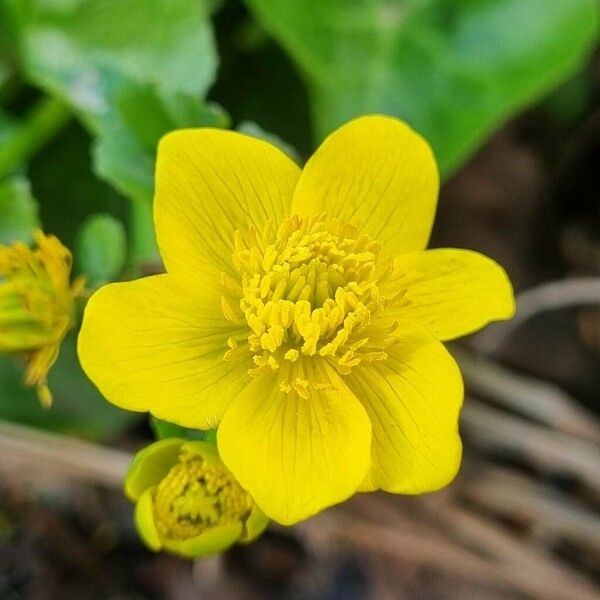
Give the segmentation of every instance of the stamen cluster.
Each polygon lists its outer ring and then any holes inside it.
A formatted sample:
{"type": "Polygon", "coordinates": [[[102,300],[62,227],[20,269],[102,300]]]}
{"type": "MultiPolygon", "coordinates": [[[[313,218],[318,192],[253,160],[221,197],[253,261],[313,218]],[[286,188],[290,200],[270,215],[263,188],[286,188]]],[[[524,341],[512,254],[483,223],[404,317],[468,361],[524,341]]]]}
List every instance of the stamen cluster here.
{"type": "Polygon", "coordinates": [[[380,244],[351,225],[321,215],[313,219],[302,218],[295,215],[285,219],[274,237],[270,226],[260,233],[253,229],[236,233],[233,260],[240,277],[239,283],[224,275],[223,311],[232,322],[247,324],[250,331],[246,339],[229,339],[230,350],[225,356],[229,361],[241,352],[250,351],[255,366],[250,370],[251,376],[275,371],[293,364],[289,384],[301,395],[305,395],[305,377],[300,376],[307,367],[305,358],[319,356],[328,360],[340,373],[345,374],[363,361],[377,361],[386,359],[385,348],[394,341],[393,328],[381,329],[376,322],[385,307],[403,296],[391,260],[380,259],[380,244]]]}
{"type": "Polygon", "coordinates": [[[27,361],[25,384],[37,387],[38,395],[43,405],[50,406],[52,398],[46,382],[48,372],[56,360],[61,342],[73,324],[74,300],[83,292],[84,280],[78,277],[71,285],[70,276],[72,261],[71,253],[53,236],[46,236],[40,230],[34,235],[37,248],[31,248],[20,241],[10,246],[0,246],[0,352],[24,354],[27,361]]]}
{"type": "Polygon", "coordinates": [[[181,455],[180,462],[174,465],[164,479],[159,483],[154,492],[154,516],[157,529],[160,535],[166,539],[181,540],[192,538],[213,527],[239,521],[243,522],[251,512],[254,503],[251,497],[224,468],[205,461],[199,454],[191,453],[181,455]]]}

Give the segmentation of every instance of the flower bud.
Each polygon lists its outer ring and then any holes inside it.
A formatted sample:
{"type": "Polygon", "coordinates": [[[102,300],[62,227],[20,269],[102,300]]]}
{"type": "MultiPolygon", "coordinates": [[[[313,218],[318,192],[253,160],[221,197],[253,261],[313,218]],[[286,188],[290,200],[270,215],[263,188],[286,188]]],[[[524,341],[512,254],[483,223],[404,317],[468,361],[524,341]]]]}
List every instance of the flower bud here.
{"type": "Polygon", "coordinates": [[[25,385],[36,387],[40,401],[46,408],[52,404],[52,396],[47,385],[47,375],[58,356],[60,345],[73,323],[74,301],[82,292],[85,280],[78,278],[71,285],[70,278],[72,254],[56,237],[37,231],[34,237],[37,247],[31,248],[20,241],[10,246],[0,245],[0,352],[7,354],[22,354],[26,360],[25,385]]]}
{"type": "Polygon", "coordinates": [[[215,446],[208,442],[170,438],[156,442],[145,448],[136,455],[125,479],[125,492],[132,501],[136,502],[135,515],[136,526],[141,537],[148,547],[156,551],[163,549],[185,557],[196,557],[221,552],[235,542],[248,543],[260,535],[268,525],[268,519],[220,460],[215,446]]]}

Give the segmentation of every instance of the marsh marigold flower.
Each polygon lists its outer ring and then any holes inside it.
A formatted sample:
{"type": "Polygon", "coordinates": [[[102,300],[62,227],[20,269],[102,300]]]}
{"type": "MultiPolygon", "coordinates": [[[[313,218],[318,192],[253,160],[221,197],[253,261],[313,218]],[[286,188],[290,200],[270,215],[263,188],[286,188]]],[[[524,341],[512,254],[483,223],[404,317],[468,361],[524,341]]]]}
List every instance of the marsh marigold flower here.
{"type": "Polygon", "coordinates": [[[433,221],[439,186],[438,170],[430,146],[403,122],[384,116],[368,116],[351,121],[329,136],[301,171],[287,156],[266,142],[229,131],[205,129],[175,131],[163,137],[158,150],[154,209],[157,237],[167,274],[102,287],[89,301],[79,342],[80,357],[87,373],[110,401],[126,409],[152,412],[157,417],[195,428],[218,428],[218,446],[223,461],[269,516],[282,523],[291,524],[364,489],[413,494],[439,489],[455,476],[462,456],[457,423],[464,392],[459,368],[441,342],[475,331],[492,320],[509,318],[515,309],[511,286],[503,269],[479,253],[452,249],[425,250],[433,221]]]}
{"type": "Polygon", "coordinates": [[[82,292],[84,282],[81,278],[70,283],[72,256],[56,237],[37,231],[34,236],[36,247],[32,248],[21,242],[8,246],[0,244],[0,352],[7,354],[20,354],[26,358],[25,385],[36,387],[41,403],[45,406],[51,405],[52,397],[47,385],[47,375],[58,356],[60,345],[73,323],[74,301],[82,292]]]}
{"type": "Polygon", "coordinates": [[[247,543],[256,538],[267,527],[268,519],[220,460],[215,446],[209,442],[195,441],[191,442],[176,438],[171,438],[156,442],[145,448],[136,455],[125,479],[125,490],[128,497],[136,503],[135,516],[136,526],[144,542],[153,550],[163,549],[187,557],[195,557],[220,552],[235,542],[247,543]]]}

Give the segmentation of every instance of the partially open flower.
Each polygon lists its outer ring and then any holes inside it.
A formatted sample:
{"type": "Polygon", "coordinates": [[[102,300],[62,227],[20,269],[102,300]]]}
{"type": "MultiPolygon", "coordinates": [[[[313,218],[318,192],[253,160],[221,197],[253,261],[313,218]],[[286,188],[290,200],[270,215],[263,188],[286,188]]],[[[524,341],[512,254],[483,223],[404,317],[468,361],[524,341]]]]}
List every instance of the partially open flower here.
{"type": "Polygon", "coordinates": [[[215,446],[208,442],[171,438],[156,442],[145,448],[136,455],[125,479],[125,490],[128,497],[136,503],[135,516],[136,525],[140,535],[149,548],[157,551],[163,549],[187,557],[195,557],[221,552],[235,542],[248,543],[260,535],[268,525],[268,519],[220,460],[215,446]]]}
{"type": "Polygon", "coordinates": [[[45,406],[51,406],[52,396],[47,385],[47,375],[58,356],[60,345],[73,323],[74,301],[83,291],[84,279],[78,278],[71,285],[70,278],[72,254],[56,237],[37,231],[34,237],[37,246],[33,249],[21,242],[8,246],[0,245],[0,352],[8,354],[23,354],[26,359],[25,385],[36,387],[40,401],[45,406]]]}

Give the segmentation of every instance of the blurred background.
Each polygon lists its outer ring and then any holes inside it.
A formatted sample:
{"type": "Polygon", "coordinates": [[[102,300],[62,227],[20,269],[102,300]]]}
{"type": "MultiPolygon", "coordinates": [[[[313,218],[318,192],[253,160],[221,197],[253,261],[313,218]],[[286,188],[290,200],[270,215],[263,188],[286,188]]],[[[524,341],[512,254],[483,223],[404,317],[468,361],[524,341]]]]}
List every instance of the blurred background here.
{"type": "Polygon", "coordinates": [[[599,11],[598,0],[231,0],[1,0],[0,5],[0,243],[30,242],[32,229],[40,225],[73,249],[76,273],[85,275],[91,287],[160,271],[150,218],[154,153],[159,136],[174,128],[206,125],[232,128],[274,141],[303,163],[326,133],[353,116],[377,111],[402,117],[432,142],[444,180],[432,246],[466,247],[486,253],[506,267],[518,292],[518,317],[451,346],[466,379],[467,397],[461,423],[466,450],[458,480],[444,491],[417,498],[365,494],[291,529],[274,526],[250,547],[235,547],[222,557],[189,562],[145,551],[132,526],[132,509],[121,493],[121,480],[132,453],[154,437],[145,417],[117,410],[103,400],[82,373],[75,355],[76,330],[67,338],[49,380],[56,399],[51,410],[42,410],[33,390],[22,387],[22,362],[0,355],[0,599],[45,599],[183,600],[188,598],[342,600],[375,599],[539,599],[576,600],[600,598],[600,111],[599,11]]]}

